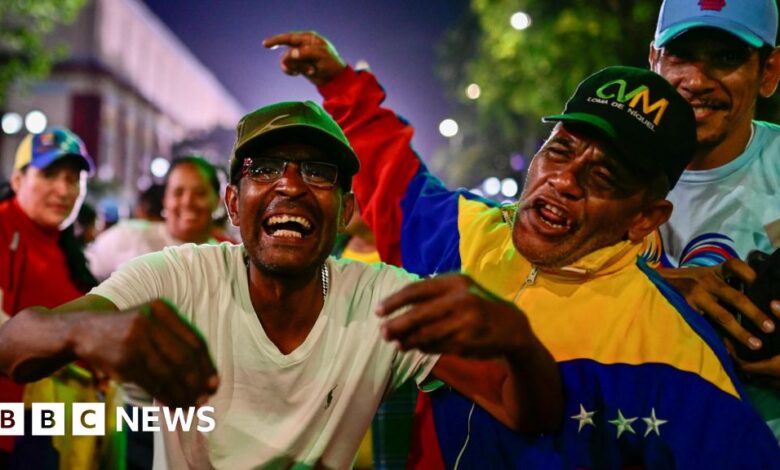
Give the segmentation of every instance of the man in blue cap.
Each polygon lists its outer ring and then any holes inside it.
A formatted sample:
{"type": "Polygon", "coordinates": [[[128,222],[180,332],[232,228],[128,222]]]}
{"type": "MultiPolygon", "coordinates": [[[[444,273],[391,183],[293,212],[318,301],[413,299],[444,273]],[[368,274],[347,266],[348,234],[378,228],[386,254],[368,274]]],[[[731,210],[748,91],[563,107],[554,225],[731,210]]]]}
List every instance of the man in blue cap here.
{"type": "MultiPolygon", "coordinates": [[[[88,270],[84,256],[74,236],[72,227],[65,228],[76,215],[85,192],[86,175],[93,172],[94,165],[82,140],[74,133],[64,128],[55,127],[38,134],[29,134],[22,141],[17,150],[10,184],[2,189],[0,196],[0,305],[0,324],[23,309],[33,306],[53,307],[81,296],[97,283],[88,270]]],[[[73,454],[55,454],[49,445],[23,437],[17,441],[11,436],[0,436],[0,468],[22,462],[27,466],[50,465],[58,459],[65,466],[73,454]]],[[[0,374],[0,402],[22,402],[22,386],[0,374]]],[[[83,399],[81,392],[94,394],[94,389],[76,386],[69,393],[83,399]]],[[[74,382],[63,376],[59,382],[64,387],[74,386],[74,382]]]]}
{"type": "MultiPolygon", "coordinates": [[[[692,269],[661,269],[662,274],[685,295],[689,303],[718,322],[739,342],[755,352],[763,347],[762,340],[739,324],[726,308],[731,307],[742,312],[766,334],[775,331],[780,302],[774,301],[770,312],[762,312],[742,294],[729,287],[724,279],[732,275],[750,284],[756,276],[753,270],[742,261],[753,250],[771,251],[780,245],[780,207],[777,196],[780,191],[780,126],[753,120],[758,97],[767,98],[774,93],[780,78],[780,53],[776,47],[778,12],[775,0],[666,0],[661,7],[649,59],[652,69],[666,78],[693,107],[697,126],[697,148],[693,159],[669,196],[675,207],[671,218],[660,230],[662,243],[656,244],[655,253],[666,267],[692,269]]],[[[780,439],[780,398],[776,392],[748,386],[754,402],[780,439]]],[[[780,377],[780,355],[769,359],[741,364],[744,371],[769,377],[780,377]]]]}

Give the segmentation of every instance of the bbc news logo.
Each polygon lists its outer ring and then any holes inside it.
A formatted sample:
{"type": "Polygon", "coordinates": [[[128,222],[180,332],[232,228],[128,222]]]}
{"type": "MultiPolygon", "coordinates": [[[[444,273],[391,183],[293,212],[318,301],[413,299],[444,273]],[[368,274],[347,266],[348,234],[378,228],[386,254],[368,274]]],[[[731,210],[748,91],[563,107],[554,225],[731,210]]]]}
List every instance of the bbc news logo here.
{"type": "MultiPolygon", "coordinates": [[[[121,407],[116,407],[116,431],[121,433],[124,429],[135,431],[186,431],[195,430],[204,433],[212,432],[216,426],[213,407],[207,406],[201,407],[175,408],[148,406],[150,407],[134,407],[128,410],[121,407]]],[[[25,416],[24,403],[0,403],[0,435],[20,436],[24,434],[25,426],[25,419],[30,418],[32,435],[47,436],[60,436],[66,434],[66,412],[64,403],[33,403],[29,415],[25,416]]],[[[73,436],[100,436],[106,434],[105,423],[106,411],[104,403],[72,403],[69,428],[73,436]]]]}

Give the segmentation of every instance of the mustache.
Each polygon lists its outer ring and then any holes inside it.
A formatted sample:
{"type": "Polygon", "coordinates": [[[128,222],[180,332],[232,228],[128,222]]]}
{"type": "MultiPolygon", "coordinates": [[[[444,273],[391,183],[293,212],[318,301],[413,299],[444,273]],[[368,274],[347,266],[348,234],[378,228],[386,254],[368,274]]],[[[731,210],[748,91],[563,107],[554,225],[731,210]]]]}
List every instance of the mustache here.
{"type": "Polygon", "coordinates": [[[320,216],[321,212],[317,206],[307,201],[299,200],[293,200],[282,198],[276,198],[269,203],[264,212],[298,212],[303,211],[315,216],[320,216]]]}

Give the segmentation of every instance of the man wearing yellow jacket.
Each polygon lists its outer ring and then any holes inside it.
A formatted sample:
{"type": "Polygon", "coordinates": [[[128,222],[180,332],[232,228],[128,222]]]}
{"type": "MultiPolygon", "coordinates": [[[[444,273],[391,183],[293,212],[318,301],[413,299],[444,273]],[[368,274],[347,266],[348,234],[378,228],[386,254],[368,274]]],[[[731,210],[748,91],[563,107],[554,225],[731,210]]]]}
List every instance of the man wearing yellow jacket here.
{"type": "Polygon", "coordinates": [[[325,98],[324,106],[342,127],[362,162],[353,188],[383,259],[422,275],[461,270],[499,297],[516,304],[528,317],[534,330],[559,364],[566,399],[564,423],[558,432],[542,435],[521,435],[510,431],[473,403],[450,389],[437,391],[429,396],[432,413],[421,413],[421,452],[412,456],[412,468],[778,468],[780,452],[767,427],[745,400],[724,347],[710,326],[640,256],[643,238],[668,219],[673,205],[664,199],[692,157],[695,145],[695,122],[692,109],[663,78],[647,70],[611,66],[583,80],[561,114],[545,118],[557,125],[530,165],[523,195],[516,207],[499,207],[463,190],[451,191],[429,173],[411,147],[412,126],[381,105],[386,95],[372,74],[349,69],[328,42],[313,33],[289,33],[265,40],[266,47],[286,45],[281,66],[286,73],[306,75],[325,98]]]}

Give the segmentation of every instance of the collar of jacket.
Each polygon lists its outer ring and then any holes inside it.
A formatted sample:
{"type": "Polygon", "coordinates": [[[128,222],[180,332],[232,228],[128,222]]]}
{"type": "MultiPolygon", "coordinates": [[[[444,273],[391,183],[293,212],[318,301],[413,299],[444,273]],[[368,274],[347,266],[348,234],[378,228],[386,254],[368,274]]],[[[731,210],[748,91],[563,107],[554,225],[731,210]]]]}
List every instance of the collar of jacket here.
{"type": "Polygon", "coordinates": [[[626,240],[610,246],[599,249],[586,255],[570,265],[560,268],[547,268],[539,267],[539,271],[547,275],[578,281],[591,278],[609,275],[635,263],[641,249],[641,244],[626,240]]]}

